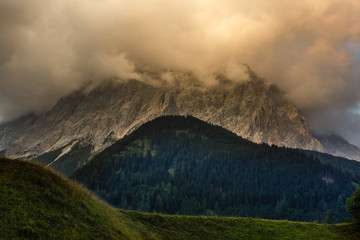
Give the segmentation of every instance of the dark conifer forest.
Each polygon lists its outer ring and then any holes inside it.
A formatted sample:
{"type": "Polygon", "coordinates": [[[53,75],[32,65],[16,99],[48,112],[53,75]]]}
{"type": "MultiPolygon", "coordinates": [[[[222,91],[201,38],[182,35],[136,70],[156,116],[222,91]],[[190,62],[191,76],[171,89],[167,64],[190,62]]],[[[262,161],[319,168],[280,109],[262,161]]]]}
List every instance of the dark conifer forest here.
{"type": "Polygon", "coordinates": [[[346,221],[351,219],[345,208],[346,198],[351,196],[360,180],[357,170],[352,172],[339,160],[335,167],[324,160],[320,161],[318,157],[310,152],[252,143],[220,127],[211,125],[192,117],[178,117],[168,116],[158,118],[145,124],[95,157],[86,165],[73,174],[72,178],[94,192],[100,197],[116,207],[127,209],[161,213],[191,215],[243,216],[261,218],[324,222],[328,223],[346,221]]]}

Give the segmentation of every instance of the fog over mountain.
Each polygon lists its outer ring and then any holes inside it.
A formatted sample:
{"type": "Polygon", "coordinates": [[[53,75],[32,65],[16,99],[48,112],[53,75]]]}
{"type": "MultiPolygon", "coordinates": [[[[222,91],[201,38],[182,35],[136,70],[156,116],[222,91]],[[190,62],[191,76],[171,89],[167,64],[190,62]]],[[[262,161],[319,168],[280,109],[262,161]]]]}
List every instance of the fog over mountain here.
{"type": "Polygon", "coordinates": [[[171,71],[191,71],[200,80],[209,85],[214,83],[214,73],[221,72],[234,81],[248,81],[242,63],[248,64],[258,75],[279,86],[309,119],[311,128],[318,134],[331,132],[341,135],[351,142],[360,145],[360,115],[356,112],[360,98],[360,61],[357,56],[360,51],[360,2],[351,0],[306,1],[296,2],[288,0],[268,1],[263,0],[229,1],[203,0],[199,1],[131,0],[86,0],[34,0],[30,1],[0,0],[0,121],[6,121],[30,112],[40,113],[50,108],[61,97],[89,82],[96,84],[108,78],[126,79],[133,78],[155,84],[173,80],[171,71]]]}

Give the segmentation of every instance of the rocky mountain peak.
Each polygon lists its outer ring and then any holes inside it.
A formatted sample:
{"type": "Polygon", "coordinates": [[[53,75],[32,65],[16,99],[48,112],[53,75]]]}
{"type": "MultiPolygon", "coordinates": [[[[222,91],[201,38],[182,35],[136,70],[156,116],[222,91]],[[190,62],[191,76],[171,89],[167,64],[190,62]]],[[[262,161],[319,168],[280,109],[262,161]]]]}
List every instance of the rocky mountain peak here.
{"type": "Polygon", "coordinates": [[[21,135],[12,140],[6,151],[7,156],[24,157],[34,157],[73,145],[77,142],[93,146],[93,151],[98,152],[144,123],[161,115],[191,115],[204,121],[227,128],[240,136],[252,141],[259,143],[263,142],[274,145],[314,150],[322,150],[322,146],[312,135],[306,119],[296,107],[286,99],[284,95],[276,86],[268,84],[254,74],[250,74],[250,80],[235,82],[224,78],[216,84],[206,85],[197,80],[193,75],[186,73],[176,73],[172,83],[165,85],[150,84],[135,80],[108,82],[89,89],[76,91],[64,97],[49,111],[40,117],[24,130],[21,135]]]}

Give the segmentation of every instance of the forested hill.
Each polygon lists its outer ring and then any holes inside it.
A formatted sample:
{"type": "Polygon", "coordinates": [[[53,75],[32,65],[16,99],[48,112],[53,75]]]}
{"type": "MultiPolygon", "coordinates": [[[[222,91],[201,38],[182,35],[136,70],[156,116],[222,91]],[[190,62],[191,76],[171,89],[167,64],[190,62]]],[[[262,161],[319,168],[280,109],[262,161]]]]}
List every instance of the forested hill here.
{"type": "Polygon", "coordinates": [[[95,157],[86,165],[71,176],[113,205],[127,209],[175,214],[208,215],[240,216],[307,221],[339,222],[350,218],[345,209],[345,200],[352,194],[359,179],[351,174],[334,168],[328,164],[324,165],[315,157],[298,150],[277,147],[264,144],[255,144],[219,127],[210,125],[193,117],[166,116],[158,118],[143,125],[131,134],[120,140],[95,157]]]}
{"type": "Polygon", "coordinates": [[[339,169],[345,172],[346,171],[350,173],[355,176],[360,177],[360,162],[355,160],[351,160],[341,157],[335,156],[325,153],[304,150],[302,150],[308,154],[308,155],[313,156],[320,160],[323,164],[329,164],[334,167],[334,168],[339,169]]]}

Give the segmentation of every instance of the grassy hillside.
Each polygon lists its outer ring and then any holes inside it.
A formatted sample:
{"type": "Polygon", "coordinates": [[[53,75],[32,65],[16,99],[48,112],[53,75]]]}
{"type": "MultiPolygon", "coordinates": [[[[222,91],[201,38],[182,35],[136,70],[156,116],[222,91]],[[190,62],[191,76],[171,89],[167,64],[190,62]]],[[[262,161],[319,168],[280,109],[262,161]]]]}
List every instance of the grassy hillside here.
{"type": "Polygon", "coordinates": [[[360,177],[322,162],[313,156],[298,150],[252,143],[220,127],[211,125],[193,117],[166,116],[158,118],[145,124],[98,155],[82,168],[75,172],[72,177],[112,205],[125,209],[168,214],[253,217],[271,219],[284,219],[300,221],[314,221],[343,222],[352,217],[345,211],[345,200],[355,191],[355,183],[360,183],[360,177]]]}
{"type": "Polygon", "coordinates": [[[222,239],[242,239],[250,240],[254,239],[275,240],[283,239],[302,240],[310,240],[315,239],[319,240],[346,239],[360,239],[360,235],[357,227],[353,224],[333,224],[329,225],[286,221],[245,218],[210,217],[172,216],[166,215],[146,214],[137,212],[125,211],[123,213],[134,221],[140,223],[157,235],[161,239],[222,239]]]}
{"type": "Polygon", "coordinates": [[[0,159],[0,239],[120,239],[129,239],[138,237],[137,228],[131,227],[131,221],[121,213],[98,200],[82,188],[60,176],[42,167],[31,163],[14,160],[0,159]]]}
{"type": "Polygon", "coordinates": [[[172,216],[153,214],[146,214],[138,212],[118,210],[107,205],[97,199],[82,188],[68,180],[40,166],[31,163],[16,160],[0,159],[0,239],[231,239],[327,239],[347,239],[352,240],[360,237],[354,224],[347,224],[327,225],[307,223],[240,218],[202,217],[172,216]]]}

